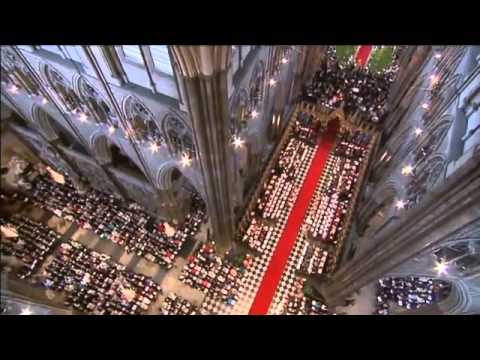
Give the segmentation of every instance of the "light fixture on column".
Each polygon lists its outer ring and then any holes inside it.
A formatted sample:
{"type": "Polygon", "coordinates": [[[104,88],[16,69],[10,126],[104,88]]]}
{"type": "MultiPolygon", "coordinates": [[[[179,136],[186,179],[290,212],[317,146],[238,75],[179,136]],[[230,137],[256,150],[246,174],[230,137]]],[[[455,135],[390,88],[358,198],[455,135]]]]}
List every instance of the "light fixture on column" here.
{"type": "Polygon", "coordinates": [[[9,87],[8,91],[13,94],[17,94],[18,92],[18,87],[13,84],[12,84],[10,88],[9,87]]]}
{"type": "Polygon", "coordinates": [[[276,80],[272,78],[272,79],[269,80],[269,85],[273,87],[274,86],[275,86],[277,82],[276,80]]]}
{"type": "Polygon", "coordinates": [[[48,100],[44,97],[42,97],[42,102],[41,100],[42,105],[46,105],[48,102],[48,100]]]}
{"type": "Polygon", "coordinates": [[[79,116],[79,120],[82,122],[86,122],[88,118],[86,114],[85,113],[81,113],[79,116]]]}
{"type": "Polygon", "coordinates": [[[255,110],[253,110],[251,114],[251,118],[254,119],[260,114],[255,110]]]}
{"type": "Polygon", "coordinates": [[[403,167],[401,173],[406,176],[410,175],[412,173],[413,169],[414,168],[410,165],[407,165],[403,167]]]}
{"type": "Polygon", "coordinates": [[[30,309],[29,307],[25,307],[27,308],[23,308],[21,311],[20,315],[32,315],[33,313],[30,309]]]}
{"type": "Polygon", "coordinates": [[[431,74],[429,78],[430,78],[431,84],[432,87],[436,85],[437,84],[439,80],[439,76],[435,74],[431,74]]]}
{"type": "Polygon", "coordinates": [[[423,109],[428,111],[430,108],[430,106],[428,102],[423,102],[421,106],[423,109]]]}
{"type": "Polygon", "coordinates": [[[417,137],[421,135],[423,131],[422,129],[417,127],[417,129],[416,127],[414,131],[415,133],[415,134],[417,137]]]}
{"type": "Polygon", "coordinates": [[[235,148],[241,148],[243,145],[244,144],[244,140],[237,136],[235,136],[233,140],[233,144],[235,148]]]}
{"type": "Polygon", "coordinates": [[[444,261],[439,261],[441,262],[437,262],[435,268],[434,268],[438,275],[447,274],[448,266],[448,264],[444,261]]]}
{"type": "Polygon", "coordinates": [[[187,167],[191,165],[192,161],[190,157],[189,157],[185,152],[182,156],[181,162],[184,167],[187,167]]]}
{"type": "Polygon", "coordinates": [[[112,124],[108,129],[109,134],[111,135],[115,132],[115,128],[112,124]]]}
{"type": "Polygon", "coordinates": [[[281,60],[282,65],[283,64],[287,64],[288,63],[288,59],[285,57],[284,56],[281,60]]]}
{"type": "Polygon", "coordinates": [[[150,150],[153,154],[154,153],[158,152],[159,148],[158,144],[156,142],[152,141],[150,145],[150,150]]]}
{"type": "Polygon", "coordinates": [[[404,209],[406,203],[402,200],[397,200],[395,204],[395,207],[399,210],[404,209]]]}

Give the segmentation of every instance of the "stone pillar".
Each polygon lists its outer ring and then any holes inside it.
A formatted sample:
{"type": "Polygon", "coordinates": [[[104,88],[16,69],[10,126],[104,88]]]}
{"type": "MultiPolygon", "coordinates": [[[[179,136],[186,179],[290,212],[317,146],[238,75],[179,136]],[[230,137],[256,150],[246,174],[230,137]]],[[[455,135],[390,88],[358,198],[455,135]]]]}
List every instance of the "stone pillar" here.
{"type": "Polygon", "coordinates": [[[395,222],[387,231],[383,231],[376,235],[370,248],[347,264],[331,277],[322,281],[312,277],[311,284],[319,291],[330,306],[338,305],[349,295],[366,285],[377,280],[419,254],[437,247],[448,239],[457,230],[477,223],[480,218],[480,178],[479,155],[468,161],[441,185],[427,194],[419,207],[411,209],[395,222]]]}
{"type": "Polygon", "coordinates": [[[304,46],[298,46],[300,53],[298,60],[297,67],[295,70],[294,86],[293,95],[294,98],[300,95],[301,93],[302,86],[312,79],[315,73],[319,68],[322,61],[325,57],[325,46],[317,45],[306,45],[304,46]]]}
{"type": "Polygon", "coordinates": [[[216,243],[218,252],[223,253],[230,249],[233,243],[234,229],[233,202],[232,198],[233,162],[233,150],[231,143],[229,128],[230,121],[228,107],[227,72],[231,48],[230,46],[171,46],[172,52],[178,63],[184,80],[185,90],[192,126],[198,161],[205,189],[207,208],[212,231],[212,238],[216,243]]]}

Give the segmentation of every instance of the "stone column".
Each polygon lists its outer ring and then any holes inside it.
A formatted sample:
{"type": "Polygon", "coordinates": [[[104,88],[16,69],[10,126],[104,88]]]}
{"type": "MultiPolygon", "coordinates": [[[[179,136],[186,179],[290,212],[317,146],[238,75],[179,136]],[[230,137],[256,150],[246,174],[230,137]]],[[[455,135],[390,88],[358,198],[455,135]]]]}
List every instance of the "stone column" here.
{"type": "Polygon", "coordinates": [[[230,249],[233,243],[234,227],[233,204],[232,196],[233,190],[232,182],[233,178],[233,150],[230,137],[229,124],[227,78],[227,69],[229,62],[231,46],[171,46],[172,52],[178,63],[184,82],[186,95],[192,126],[198,161],[205,189],[207,208],[212,231],[212,238],[216,243],[218,252],[223,253],[230,249]]]}
{"type": "Polygon", "coordinates": [[[319,69],[320,65],[325,57],[325,46],[319,45],[307,45],[298,47],[300,52],[298,59],[297,67],[295,70],[294,86],[293,95],[294,98],[300,95],[302,86],[312,79],[316,71],[319,69]]]}
{"type": "Polygon", "coordinates": [[[419,207],[411,209],[400,218],[387,230],[376,235],[372,246],[341,269],[328,279],[311,279],[311,283],[322,295],[330,306],[338,305],[349,295],[366,285],[377,280],[419,254],[433,249],[443,243],[456,231],[479,221],[480,217],[480,179],[479,154],[468,161],[441,185],[427,194],[419,207]]]}

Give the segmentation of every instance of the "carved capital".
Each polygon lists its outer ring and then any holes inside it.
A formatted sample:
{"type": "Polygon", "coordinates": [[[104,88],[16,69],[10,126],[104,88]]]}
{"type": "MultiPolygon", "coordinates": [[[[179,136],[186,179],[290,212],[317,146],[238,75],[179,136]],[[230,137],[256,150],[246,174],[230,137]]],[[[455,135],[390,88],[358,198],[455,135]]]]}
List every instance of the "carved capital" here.
{"type": "Polygon", "coordinates": [[[197,46],[181,46],[175,45],[171,47],[174,56],[179,66],[181,72],[184,77],[193,78],[201,76],[211,76],[216,73],[226,70],[230,62],[231,50],[231,46],[207,46],[203,45],[197,46]]]}

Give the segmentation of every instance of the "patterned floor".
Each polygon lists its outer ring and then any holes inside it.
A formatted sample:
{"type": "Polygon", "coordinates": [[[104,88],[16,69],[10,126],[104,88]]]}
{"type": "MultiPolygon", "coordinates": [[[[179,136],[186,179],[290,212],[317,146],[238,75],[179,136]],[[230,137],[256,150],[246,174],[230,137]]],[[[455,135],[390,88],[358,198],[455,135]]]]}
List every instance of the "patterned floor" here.
{"type": "MultiPolygon", "coordinates": [[[[274,234],[266,245],[264,252],[260,255],[254,258],[254,262],[251,268],[247,271],[242,280],[242,285],[240,289],[240,300],[233,307],[214,299],[212,299],[207,296],[203,302],[201,312],[205,314],[240,315],[246,315],[249,311],[267,268],[275,248],[280,238],[286,224],[289,215],[293,206],[287,206],[279,220],[275,223],[274,234]]],[[[309,161],[302,165],[300,172],[301,176],[295,177],[295,185],[297,189],[300,189],[312,160],[313,156],[317,149],[312,147],[309,161]]],[[[297,191],[295,198],[298,194],[297,191]]]]}

